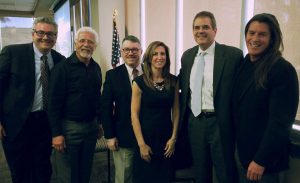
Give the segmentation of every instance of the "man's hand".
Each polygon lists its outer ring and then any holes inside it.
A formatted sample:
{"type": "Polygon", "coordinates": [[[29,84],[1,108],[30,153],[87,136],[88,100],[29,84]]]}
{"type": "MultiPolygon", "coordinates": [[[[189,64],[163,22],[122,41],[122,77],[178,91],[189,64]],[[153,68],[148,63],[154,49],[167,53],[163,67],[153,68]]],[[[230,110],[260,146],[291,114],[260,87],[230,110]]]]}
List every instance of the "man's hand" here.
{"type": "Polygon", "coordinates": [[[101,139],[104,135],[104,131],[102,125],[103,124],[99,124],[98,138],[99,139],[101,139]]]}
{"type": "Polygon", "coordinates": [[[247,174],[247,179],[253,181],[260,181],[264,172],[265,168],[264,167],[257,164],[257,163],[253,161],[249,164],[247,174]]]}
{"type": "Polygon", "coordinates": [[[2,140],[6,135],[4,128],[0,122],[0,140],[2,140]]]}
{"type": "Polygon", "coordinates": [[[60,136],[53,137],[52,140],[52,147],[56,150],[60,152],[64,152],[64,151],[66,147],[65,140],[64,136],[60,135],[60,136]]]}
{"type": "Polygon", "coordinates": [[[118,150],[118,141],[116,137],[114,138],[108,139],[106,140],[108,148],[112,151],[114,151],[118,150]]]}

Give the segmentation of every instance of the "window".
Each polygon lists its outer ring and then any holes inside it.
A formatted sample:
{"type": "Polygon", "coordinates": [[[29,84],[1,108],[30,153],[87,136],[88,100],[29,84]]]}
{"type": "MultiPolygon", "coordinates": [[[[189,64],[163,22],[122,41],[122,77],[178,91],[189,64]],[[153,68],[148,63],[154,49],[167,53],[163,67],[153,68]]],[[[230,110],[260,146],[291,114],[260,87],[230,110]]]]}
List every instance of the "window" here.
{"type": "Polygon", "coordinates": [[[28,43],[33,41],[31,36],[32,30],[33,18],[9,17],[4,17],[0,18],[0,49],[1,49],[5,46],[12,44],[28,43]]]}

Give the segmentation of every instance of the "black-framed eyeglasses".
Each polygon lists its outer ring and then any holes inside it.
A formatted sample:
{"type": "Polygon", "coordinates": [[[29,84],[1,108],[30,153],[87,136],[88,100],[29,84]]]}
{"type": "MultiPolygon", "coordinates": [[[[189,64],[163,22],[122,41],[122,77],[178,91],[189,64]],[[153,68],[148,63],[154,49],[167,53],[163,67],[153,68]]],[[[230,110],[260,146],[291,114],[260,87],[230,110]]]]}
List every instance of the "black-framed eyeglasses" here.
{"type": "Polygon", "coordinates": [[[131,51],[133,54],[137,54],[138,53],[140,49],[136,48],[131,48],[133,49],[128,48],[124,48],[122,49],[125,54],[129,54],[131,51]]]}
{"type": "Polygon", "coordinates": [[[34,29],[33,30],[36,34],[37,36],[42,38],[43,37],[46,35],[47,35],[47,37],[53,38],[57,36],[57,33],[56,32],[52,32],[38,31],[34,29]]]}

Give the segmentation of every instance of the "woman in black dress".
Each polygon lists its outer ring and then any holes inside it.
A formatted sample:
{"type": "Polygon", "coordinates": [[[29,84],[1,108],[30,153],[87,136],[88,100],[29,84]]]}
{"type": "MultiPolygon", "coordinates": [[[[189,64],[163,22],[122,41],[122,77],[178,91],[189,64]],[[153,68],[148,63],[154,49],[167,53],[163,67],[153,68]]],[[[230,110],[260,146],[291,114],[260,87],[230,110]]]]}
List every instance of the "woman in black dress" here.
{"type": "Polygon", "coordinates": [[[166,183],[170,182],[171,174],[170,157],[174,154],[179,118],[179,91],[176,77],[170,73],[170,64],[169,49],[163,42],[155,41],[149,45],[143,57],[143,68],[144,74],[136,78],[133,83],[132,90],[132,97],[131,112],[133,129],[137,140],[138,146],[134,155],[133,180],[136,183],[146,182],[157,183],[166,183]]]}

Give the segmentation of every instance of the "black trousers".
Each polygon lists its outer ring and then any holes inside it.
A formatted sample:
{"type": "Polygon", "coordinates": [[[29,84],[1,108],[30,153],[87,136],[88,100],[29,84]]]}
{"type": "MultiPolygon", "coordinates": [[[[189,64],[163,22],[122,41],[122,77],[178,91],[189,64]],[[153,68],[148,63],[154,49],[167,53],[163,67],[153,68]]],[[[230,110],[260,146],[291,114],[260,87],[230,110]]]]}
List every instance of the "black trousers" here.
{"type": "Polygon", "coordinates": [[[223,154],[220,134],[218,125],[215,116],[203,117],[195,117],[191,112],[189,116],[188,126],[189,138],[191,146],[193,161],[193,169],[195,178],[197,183],[213,183],[213,169],[214,169],[219,183],[231,183],[226,169],[224,156],[223,154]]]}
{"type": "Polygon", "coordinates": [[[11,173],[13,183],[49,183],[50,181],[52,171],[50,159],[51,153],[51,133],[49,124],[47,118],[46,112],[40,111],[38,112],[32,112],[28,117],[24,126],[20,132],[15,139],[11,140],[4,138],[2,143],[4,151],[11,173]]]}

